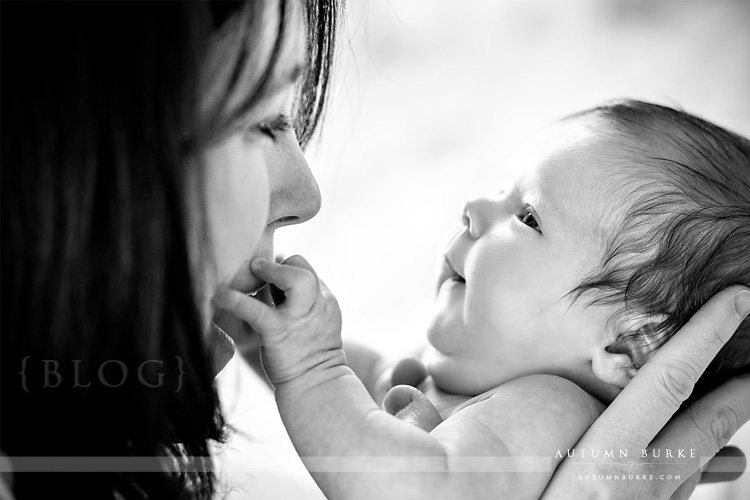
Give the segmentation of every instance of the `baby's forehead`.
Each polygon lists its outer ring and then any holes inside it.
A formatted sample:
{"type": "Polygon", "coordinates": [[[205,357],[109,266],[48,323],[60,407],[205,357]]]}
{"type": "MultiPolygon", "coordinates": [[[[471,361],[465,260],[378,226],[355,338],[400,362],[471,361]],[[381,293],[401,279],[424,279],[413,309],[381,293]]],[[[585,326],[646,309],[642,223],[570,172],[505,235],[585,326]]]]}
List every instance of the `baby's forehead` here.
{"type": "Polygon", "coordinates": [[[632,155],[628,152],[627,145],[611,134],[603,133],[592,120],[577,119],[553,124],[536,135],[522,147],[514,162],[516,186],[539,204],[542,211],[546,211],[557,223],[582,232],[597,235],[604,229],[612,225],[623,215],[629,192],[637,189],[640,183],[633,167],[632,155]]]}

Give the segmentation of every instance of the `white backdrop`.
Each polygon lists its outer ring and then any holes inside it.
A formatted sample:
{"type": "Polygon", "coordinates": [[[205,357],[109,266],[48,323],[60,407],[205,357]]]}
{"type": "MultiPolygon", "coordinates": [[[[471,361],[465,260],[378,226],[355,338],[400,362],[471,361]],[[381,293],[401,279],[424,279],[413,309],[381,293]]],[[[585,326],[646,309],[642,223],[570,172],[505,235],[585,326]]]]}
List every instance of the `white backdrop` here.
{"type": "MultiPolygon", "coordinates": [[[[436,264],[446,234],[458,221],[461,202],[473,194],[499,190],[506,173],[506,162],[520,141],[554,119],[614,97],[632,97],[678,106],[749,137],[750,133],[750,1],[599,1],[361,0],[348,2],[345,35],[340,38],[336,85],[321,141],[308,156],[324,197],[320,215],[305,225],[279,231],[277,251],[304,254],[338,297],[344,316],[344,338],[363,342],[393,357],[423,343],[425,325],[431,312],[436,264]]],[[[741,499],[740,490],[750,491],[750,474],[744,474],[743,483],[733,483],[722,498],[741,499]]],[[[750,430],[745,426],[744,450],[750,454],[750,430]]],[[[713,490],[703,489],[697,495],[717,499],[713,490]]]]}

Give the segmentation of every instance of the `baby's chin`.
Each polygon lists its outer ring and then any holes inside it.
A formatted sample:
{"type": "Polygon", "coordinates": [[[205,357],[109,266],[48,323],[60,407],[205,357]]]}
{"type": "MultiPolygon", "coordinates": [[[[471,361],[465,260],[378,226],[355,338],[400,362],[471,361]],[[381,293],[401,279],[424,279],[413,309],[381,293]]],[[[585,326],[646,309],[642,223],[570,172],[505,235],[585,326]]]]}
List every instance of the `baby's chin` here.
{"type": "Polygon", "coordinates": [[[490,373],[468,360],[464,360],[454,356],[444,354],[431,346],[425,357],[425,363],[428,373],[432,378],[436,386],[443,391],[454,394],[474,397],[492,389],[512,379],[495,373],[490,373]]]}

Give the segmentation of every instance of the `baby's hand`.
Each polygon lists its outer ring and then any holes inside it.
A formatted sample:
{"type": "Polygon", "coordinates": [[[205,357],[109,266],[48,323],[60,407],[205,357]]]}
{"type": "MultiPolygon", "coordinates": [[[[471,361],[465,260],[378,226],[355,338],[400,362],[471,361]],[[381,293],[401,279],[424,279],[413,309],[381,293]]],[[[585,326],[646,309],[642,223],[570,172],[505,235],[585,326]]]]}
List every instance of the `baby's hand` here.
{"type": "Polygon", "coordinates": [[[300,256],[292,256],[280,264],[261,258],[252,261],[251,270],[259,278],[279,288],[285,295],[285,301],[274,309],[261,301],[225,287],[220,287],[214,299],[215,303],[245,321],[261,335],[261,356],[264,369],[271,383],[275,386],[289,382],[311,372],[345,364],[346,360],[343,352],[341,334],[341,313],[335,298],[305,259],[300,256]]]}
{"type": "Polygon", "coordinates": [[[410,385],[397,385],[390,389],[384,398],[383,403],[384,410],[399,419],[429,432],[442,422],[443,419],[438,411],[431,401],[418,389],[410,385]]]}

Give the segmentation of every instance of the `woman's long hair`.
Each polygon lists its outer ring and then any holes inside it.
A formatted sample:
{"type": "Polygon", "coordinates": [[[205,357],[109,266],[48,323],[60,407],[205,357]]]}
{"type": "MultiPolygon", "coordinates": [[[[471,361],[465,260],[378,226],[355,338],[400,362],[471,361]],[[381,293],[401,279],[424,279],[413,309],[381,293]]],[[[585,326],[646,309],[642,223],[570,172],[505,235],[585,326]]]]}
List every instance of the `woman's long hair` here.
{"type": "MultiPolygon", "coordinates": [[[[13,489],[18,498],[210,498],[214,492],[209,442],[222,440],[224,431],[200,310],[202,252],[194,250],[205,243],[205,227],[192,214],[202,205],[199,189],[202,168],[190,146],[203,143],[198,115],[199,77],[208,46],[228,19],[240,16],[245,28],[244,46],[249,48],[264,31],[258,26],[267,2],[188,2],[126,3],[7,3],[2,8],[1,164],[2,208],[2,417],[0,421],[0,448],[14,466],[13,489]],[[57,457],[121,457],[84,463],[57,457]],[[77,473],[46,474],[41,471],[79,470],[77,473]],[[83,473],[99,465],[101,472],[83,473]]],[[[307,3],[309,66],[302,81],[301,138],[306,142],[315,129],[325,97],[335,32],[336,8],[331,2],[307,3]]],[[[283,38],[286,0],[280,0],[277,39],[283,38]]],[[[251,102],[263,96],[263,78],[259,87],[245,89],[251,102]]],[[[270,74],[276,51],[256,71],[270,74]]],[[[229,58],[237,64],[249,64],[247,58],[229,58]]]]}

